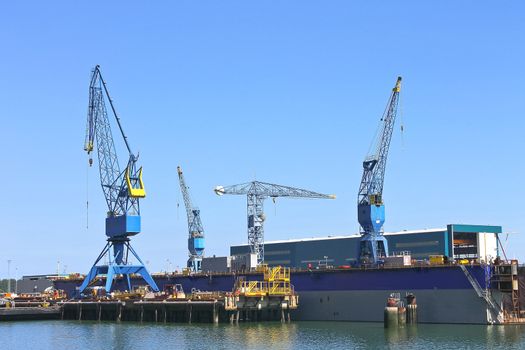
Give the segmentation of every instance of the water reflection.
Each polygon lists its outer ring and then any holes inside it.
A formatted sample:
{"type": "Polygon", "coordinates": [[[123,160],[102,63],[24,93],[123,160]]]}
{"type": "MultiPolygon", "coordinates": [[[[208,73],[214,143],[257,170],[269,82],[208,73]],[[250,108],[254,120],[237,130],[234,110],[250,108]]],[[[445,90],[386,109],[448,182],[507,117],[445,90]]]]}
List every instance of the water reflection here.
{"type": "Polygon", "coordinates": [[[166,349],[295,349],[353,349],[376,348],[406,349],[437,348],[448,349],[481,348],[500,349],[525,348],[525,326],[436,325],[408,325],[402,328],[384,328],[382,323],[316,322],[301,322],[288,324],[274,323],[251,323],[237,325],[223,324],[219,325],[205,324],[180,324],[128,323],[57,321],[42,321],[40,322],[10,322],[0,323],[0,336],[2,349],[36,348],[41,349],[143,349],[159,348],[166,349]]]}
{"type": "Polygon", "coordinates": [[[507,326],[487,326],[486,337],[486,343],[489,347],[493,347],[501,344],[505,344],[509,346],[522,345],[522,347],[525,347],[525,325],[509,325],[507,326]]]}
{"type": "Polygon", "coordinates": [[[384,329],[385,339],[387,344],[400,344],[409,342],[413,339],[416,339],[418,336],[418,325],[407,325],[403,327],[393,327],[384,329]]]}

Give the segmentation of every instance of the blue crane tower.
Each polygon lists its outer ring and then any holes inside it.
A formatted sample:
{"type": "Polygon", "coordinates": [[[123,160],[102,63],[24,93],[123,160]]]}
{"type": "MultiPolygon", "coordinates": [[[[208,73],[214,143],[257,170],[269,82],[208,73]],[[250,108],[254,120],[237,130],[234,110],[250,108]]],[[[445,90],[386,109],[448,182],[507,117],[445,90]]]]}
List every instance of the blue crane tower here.
{"type": "Polygon", "coordinates": [[[224,187],[225,186],[217,186],[214,190],[217,195],[221,196],[225,194],[236,195],[247,195],[248,242],[252,254],[257,254],[257,265],[264,263],[264,226],[265,216],[263,208],[264,200],[269,197],[275,200],[276,197],[308,198],[335,199],[335,195],[328,195],[297,188],[256,181],[246,183],[224,187]]]}
{"type": "Polygon", "coordinates": [[[189,258],[186,266],[193,272],[197,272],[201,271],[201,264],[204,253],[204,231],[200,216],[200,210],[196,207],[193,206],[189,192],[189,188],[186,184],[181,167],[179,165],[177,168],[180,186],[187,214],[188,230],[189,231],[188,242],[189,258]]]}
{"type": "Polygon", "coordinates": [[[361,227],[361,234],[362,236],[359,247],[359,263],[366,265],[368,264],[375,265],[379,262],[381,257],[388,255],[388,245],[382,229],[385,219],[385,209],[383,201],[383,189],[385,172],[388,153],[396,117],[402,78],[398,77],[396,84],[392,91],[387,107],[381,119],[380,131],[375,149],[373,154],[366,157],[363,163],[363,173],[358,195],[358,220],[361,227]]]}
{"type": "MultiPolygon", "coordinates": [[[[154,291],[159,291],[158,287],[147,270],[144,264],[130,244],[130,237],[141,232],[141,221],[139,200],[147,195],[146,194],[142,178],[142,167],[137,169],[137,164],[138,157],[132,152],[104,80],[98,65],[92,71],[89,92],[89,101],[85,144],[84,149],[90,156],[96,142],[98,156],[101,185],[108,208],[105,224],[107,243],[90,270],[79,289],[80,294],[100,275],[106,275],[105,291],[111,293],[115,276],[121,275],[126,278],[128,290],[131,290],[130,274],[139,274],[154,291]],[[127,166],[121,171],[119,165],[110,123],[105,103],[106,96],[129,154],[127,166]],[[139,262],[133,263],[129,260],[130,253],[139,262]],[[107,255],[107,264],[97,265],[107,255]]],[[[90,167],[93,162],[91,156],[89,162],[90,167]]]]}

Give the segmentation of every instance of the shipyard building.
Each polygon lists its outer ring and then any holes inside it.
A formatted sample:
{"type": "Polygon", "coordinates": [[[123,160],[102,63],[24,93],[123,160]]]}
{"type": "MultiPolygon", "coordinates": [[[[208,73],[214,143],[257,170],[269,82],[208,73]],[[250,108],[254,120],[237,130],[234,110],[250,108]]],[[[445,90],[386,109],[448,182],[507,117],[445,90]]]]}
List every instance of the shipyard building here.
{"type": "MultiPolygon", "coordinates": [[[[502,230],[500,226],[451,224],[443,228],[385,233],[388,241],[389,255],[410,255],[411,259],[420,260],[426,260],[433,255],[442,255],[451,260],[461,260],[468,259],[469,261],[488,262],[499,256],[498,237],[502,230]]],[[[279,265],[297,268],[304,268],[322,266],[349,266],[356,262],[361,235],[357,234],[348,236],[334,236],[265,242],[264,262],[271,266],[279,265]]],[[[233,257],[249,253],[251,248],[247,245],[231,246],[230,253],[233,257]]]]}

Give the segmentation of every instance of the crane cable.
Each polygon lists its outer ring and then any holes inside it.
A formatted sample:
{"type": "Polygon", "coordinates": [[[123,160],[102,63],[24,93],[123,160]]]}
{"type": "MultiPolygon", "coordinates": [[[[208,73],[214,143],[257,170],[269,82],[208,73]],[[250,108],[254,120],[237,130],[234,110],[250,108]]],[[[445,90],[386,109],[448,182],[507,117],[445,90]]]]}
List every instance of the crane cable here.
{"type": "Polygon", "coordinates": [[[87,155],[88,159],[88,164],[86,168],[86,230],[89,230],[89,169],[90,165],[89,159],[90,155],[87,155]]]}
{"type": "Polygon", "coordinates": [[[401,141],[401,149],[403,152],[405,148],[404,137],[404,131],[403,110],[404,112],[403,105],[403,101],[402,96],[403,95],[399,94],[399,99],[400,123],[401,141]]]}
{"type": "Polygon", "coordinates": [[[390,97],[389,101],[385,107],[378,124],[374,135],[369,146],[367,153],[367,158],[375,155],[378,154],[379,138],[379,134],[383,132],[382,131],[384,127],[384,119],[387,115],[391,100],[392,97],[390,97]],[[375,145],[374,154],[372,154],[371,155],[372,149],[375,145]]]}
{"type": "Polygon", "coordinates": [[[382,130],[384,126],[383,123],[384,117],[386,113],[387,106],[380,119],[373,137],[369,145],[369,146],[366,157],[371,157],[377,154],[377,148],[379,141],[379,135],[382,130]],[[374,152],[373,154],[370,152],[374,152]]]}

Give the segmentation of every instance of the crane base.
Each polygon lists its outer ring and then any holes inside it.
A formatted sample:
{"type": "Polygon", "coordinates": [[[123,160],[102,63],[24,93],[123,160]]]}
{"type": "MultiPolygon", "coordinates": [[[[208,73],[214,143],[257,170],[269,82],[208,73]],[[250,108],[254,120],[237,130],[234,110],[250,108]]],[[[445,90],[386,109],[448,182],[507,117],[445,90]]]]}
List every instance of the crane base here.
{"type": "Polygon", "coordinates": [[[122,275],[126,280],[128,291],[132,290],[130,278],[131,273],[140,275],[153,291],[158,292],[159,288],[136,253],[131,246],[128,239],[120,240],[112,240],[110,239],[102,251],[79,288],[79,293],[81,294],[94,282],[99,275],[106,275],[105,290],[107,294],[113,291],[113,282],[118,275],[122,275]],[[127,264],[127,257],[130,252],[138,260],[139,264],[127,264]],[[97,265],[107,253],[109,257],[109,263],[104,265],[97,265]]]}
{"type": "Polygon", "coordinates": [[[386,237],[381,233],[374,232],[370,233],[364,233],[359,245],[359,250],[358,255],[359,257],[358,264],[363,265],[369,265],[376,266],[383,261],[383,257],[388,255],[388,243],[386,237]]]}

